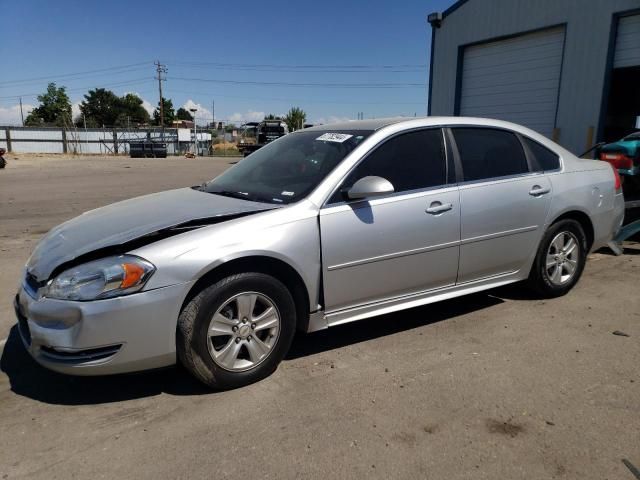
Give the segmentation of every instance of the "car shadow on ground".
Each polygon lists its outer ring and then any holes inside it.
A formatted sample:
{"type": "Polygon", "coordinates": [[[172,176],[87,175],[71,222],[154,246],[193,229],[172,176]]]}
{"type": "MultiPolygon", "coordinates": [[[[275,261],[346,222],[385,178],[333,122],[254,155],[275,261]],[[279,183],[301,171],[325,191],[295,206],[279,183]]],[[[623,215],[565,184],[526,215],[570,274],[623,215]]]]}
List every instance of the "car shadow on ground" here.
{"type": "Polygon", "coordinates": [[[296,337],[285,360],[289,360],[328,351],[398,333],[408,331],[435,323],[456,318],[463,315],[490,307],[503,302],[498,296],[489,295],[485,292],[431,304],[426,306],[414,308],[333,327],[329,329],[309,334],[301,334],[296,337]]]}
{"type": "MultiPolygon", "coordinates": [[[[212,394],[212,392],[193,378],[181,366],[133,374],[93,377],[78,377],[63,375],[47,370],[36,363],[24,348],[16,326],[14,325],[7,340],[0,363],[0,370],[8,376],[12,392],[45,403],[59,405],[85,405],[110,403],[155,396],[163,393],[176,396],[212,394]]],[[[315,333],[297,335],[285,361],[291,360],[352,345],[385,336],[418,328],[450,319],[502,303],[498,295],[480,293],[459,298],[335,327],[315,333]]]]}

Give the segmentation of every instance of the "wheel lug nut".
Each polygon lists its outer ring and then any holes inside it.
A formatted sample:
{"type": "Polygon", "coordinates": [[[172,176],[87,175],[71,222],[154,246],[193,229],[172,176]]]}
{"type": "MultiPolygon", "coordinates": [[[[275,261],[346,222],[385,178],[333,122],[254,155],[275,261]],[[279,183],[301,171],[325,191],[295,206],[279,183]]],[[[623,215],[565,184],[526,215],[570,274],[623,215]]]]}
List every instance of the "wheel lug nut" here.
{"type": "Polygon", "coordinates": [[[236,337],[235,342],[235,343],[239,343],[241,341],[240,337],[236,337]]]}
{"type": "Polygon", "coordinates": [[[256,328],[256,324],[254,323],[252,323],[251,326],[252,329],[255,329],[256,328]]]}
{"type": "Polygon", "coordinates": [[[233,332],[237,332],[238,331],[238,327],[237,326],[233,326],[232,329],[233,332]]]}
{"type": "Polygon", "coordinates": [[[250,341],[252,340],[252,336],[251,335],[247,337],[247,340],[250,341]]]}
{"type": "Polygon", "coordinates": [[[242,322],[245,323],[247,323],[247,318],[243,318],[242,322]]]}

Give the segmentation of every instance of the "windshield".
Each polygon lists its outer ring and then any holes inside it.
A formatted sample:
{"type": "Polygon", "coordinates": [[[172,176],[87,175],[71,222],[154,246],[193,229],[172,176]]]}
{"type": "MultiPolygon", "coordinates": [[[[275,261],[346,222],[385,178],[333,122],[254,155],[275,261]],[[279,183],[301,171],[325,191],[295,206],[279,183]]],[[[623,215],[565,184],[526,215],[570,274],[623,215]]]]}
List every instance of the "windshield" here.
{"type": "Polygon", "coordinates": [[[315,130],[297,132],[285,136],[263,147],[247,157],[218,177],[203,186],[205,192],[264,202],[280,204],[288,204],[299,200],[309,194],[353,149],[372,133],[371,131],[315,130]]]}

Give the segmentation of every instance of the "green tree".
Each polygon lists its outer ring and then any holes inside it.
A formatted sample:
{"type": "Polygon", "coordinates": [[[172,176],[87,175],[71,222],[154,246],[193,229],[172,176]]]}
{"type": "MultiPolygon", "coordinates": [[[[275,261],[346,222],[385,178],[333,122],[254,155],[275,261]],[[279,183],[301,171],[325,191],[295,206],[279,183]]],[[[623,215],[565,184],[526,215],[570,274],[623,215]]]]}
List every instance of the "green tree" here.
{"type": "Polygon", "coordinates": [[[115,124],[118,126],[124,126],[140,124],[149,124],[151,120],[150,115],[143,105],[143,100],[138,96],[132,93],[128,93],[120,98],[120,111],[115,124]]]}
{"type": "Polygon", "coordinates": [[[277,120],[278,118],[273,114],[269,114],[264,117],[264,120],[277,120]]]}
{"type": "Polygon", "coordinates": [[[122,112],[121,105],[121,99],[111,91],[103,88],[97,88],[84,95],[84,99],[79,108],[84,119],[78,118],[77,125],[85,121],[88,127],[114,126],[119,116],[122,112]]]}
{"type": "MultiPolygon", "coordinates": [[[[163,104],[164,122],[164,126],[171,126],[171,124],[175,118],[175,112],[173,106],[172,101],[163,97],[162,100],[163,104]]],[[[160,102],[158,102],[158,107],[153,111],[154,125],[160,125],[160,102]]]]}
{"type": "Polygon", "coordinates": [[[36,97],[41,104],[32,110],[25,120],[25,125],[30,126],[63,126],[71,124],[71,117],[72,113],[71,104],[65,87],[56,87],[56,83],[49,83],[45,93],[36,97]]]}
{"type": "Polygon", "coordinates": [[[181,120],[193,121],[193,117],[191,113],[183,107],[180,107],[176,112],[176,119],[181,120]]]}
{"type": "Polygon", "coordinates": [[[292,107],[289,111],[285,116],[283,120],[284,120],[288,127],[289,131],[293,131],[297,130],[302,129],[306,120],[306,114],[301,108],[297,107],[292,107]]]}

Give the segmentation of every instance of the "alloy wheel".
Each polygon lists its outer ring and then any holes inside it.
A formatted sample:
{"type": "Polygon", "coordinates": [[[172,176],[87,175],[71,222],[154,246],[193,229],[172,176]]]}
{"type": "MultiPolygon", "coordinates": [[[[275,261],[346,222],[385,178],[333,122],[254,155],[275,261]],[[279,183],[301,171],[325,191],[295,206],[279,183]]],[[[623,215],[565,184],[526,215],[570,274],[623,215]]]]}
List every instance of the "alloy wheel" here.
{"type": "Polygon", "coordinates": [[[243,292],[232,297],[225,301],[215,313],[210,321],[207,333],[207,343],[209,352],[214,362],[223,369],[235,372],[246,371],[263,362],[269,355],[277,341],[280,330],[281,320],[279,311],[273,301],[264,295],[256,292],[243,292]]]}
{"type": "Polygon", "coordinates": [[[565,231],[556,235],[550,243],[546,256],[545,271],[550,282],[557,286],[564,285],[573,279],[577,270],[580,252],[580,247],[576,237],[572,232],[565,231]]]}

